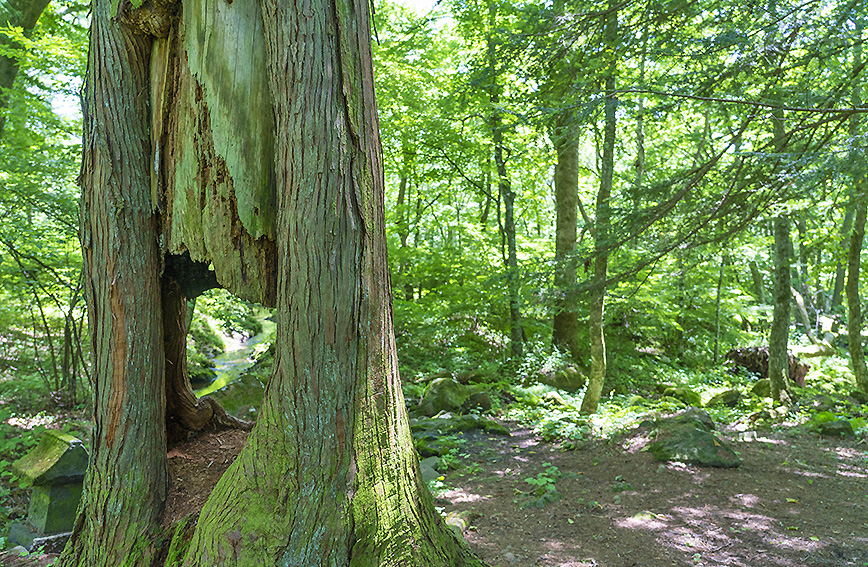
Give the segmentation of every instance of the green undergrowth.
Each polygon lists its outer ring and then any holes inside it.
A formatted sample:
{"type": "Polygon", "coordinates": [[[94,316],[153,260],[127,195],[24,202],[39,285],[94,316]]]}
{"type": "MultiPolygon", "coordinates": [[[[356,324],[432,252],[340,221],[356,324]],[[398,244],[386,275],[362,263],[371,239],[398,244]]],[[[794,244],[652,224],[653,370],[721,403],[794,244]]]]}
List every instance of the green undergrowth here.
{"type": "Polygon", "coordinates": [[[543,440],[556,443],[564,450],[581,448],[589,438],[606,438],[634,427],[643,420],[684,410],[689,406],[682,399],[661,394],[664,388],[687,389],[698,395],[703,410],[707,411],[719,426],[735,423],[748,423],[757,427],[800,427],[816,431],[818,422],[848,419],[857,436],[868,434],[868,406],[852,397],[853,379],[839,359],[811,360],[814,367],[808,376],[805,388],[791,387],[792,403],[786,406],[750,392],[758,378],[745,374],[733,374],[723,368],[703,369],[668,368],[656,375],[657,387],[651,391],[640,389],[631,393],[611,393],[602,399],[597,413],[585,416],[580,411],[584,391],[570,393],[541,384],[511,387],[509,391],[515,400],[505,408],[502,416],[531,428],[543,440]],[[706,406],[714,396],[729,390],[738,390],[741,395],[735,406],[706,406]]]}

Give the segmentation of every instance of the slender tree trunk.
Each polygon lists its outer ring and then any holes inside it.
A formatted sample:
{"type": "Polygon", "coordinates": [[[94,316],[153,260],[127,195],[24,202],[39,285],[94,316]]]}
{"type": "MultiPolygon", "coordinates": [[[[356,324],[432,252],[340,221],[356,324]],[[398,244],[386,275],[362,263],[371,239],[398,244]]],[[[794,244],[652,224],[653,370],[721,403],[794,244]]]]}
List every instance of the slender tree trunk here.
{"type": "Polygon", "coordinates": [[[725,269],[727,262],[726,254],[722,252],[721,256],[718,276],[716,289],[715,306],[715,336],[713,356],[713,364],[717,365],[719,358],[720,330],[720,321],[721,303],[722,287],[725,269]]]}
{"type": "MultiPolygon", "coordinates": [[[[771,384],[771,396],[774,401],[780,401],[781,391],[787,388],[789,375],[788,350],[788,341],[790,318],[791,290],[791,253],[793,249],[790,234],[790,222],[785,213],[781,212],[774,218],[774,265],[775,275],[773,305],[773,319],[769,340],[769,376],[771,384]]],[[[780,154],[786,149],[784,109],[780,106],[772,109],[772,128],[774,135],[776,153],[780,154]]],[[[769,53],[776,53],[774,31],[769,31],[765,40],[769,53]]],[[[781,71],[776,62],[769,59],[768,63],[775,77],[779,82],[781,71]]],[[[774,19],[776,12],[776,0],[769,0],[768,16],[774,19]]],[[[773,96],[780,102],[780,93],[776,92],[773,96]]]]}
{"type": "Polygon", "coordinates": [[[766,303],[765,285],[763,281],[762,275],[755,260],[749,260],[749,266],[754,287],[755,296],[758,302],[762,304],[766,303]]]}
{"type": "Polygon", "coordinates": [[[595,413],[598,407],[606,374],[606,354],[604,328],[603,322],[609,249],[610,219],[610,200],[614,176],[614,151],[616,131],[616,111],[618,101],[615,94],[616,82],[616,60],[614,53],[617,37],[618,18],[616,9],[610,1],[606,18],[606,43],[610,48],[611,56],[605,82],[604,134],[600,184],[597,196],[594,239],[595,247],[593,285],[589,295],[589,321],[591,366],[587,389],[580,408],[583,413],[595,413]]]}
{"type": "Polygon", "coordinates": [[[500,90],[495,47],[494,31],[496,26],[496,13],[494,3],[489,1],[488,61],[490,77],[489,100],[491,111],[489,118],[490,127],[494,149],[494,157],[498,178],[499,193],[503,200],[503,231],[506,248],[506,271],[508,291],[510,331],[510,356],[513,361],[521,357],[523,346],[523,332],[521,324],[520,299],[520,284],[518,276],[517,251],[514,210],[515,194],[512,188],[506,165],[505,148],[502,119],[499,108],[500,102],[500,90]]]}
{"type": "MultiPolygon", "coordinates": [[[[402,154],[403,161],[400,175],[399,188],[396,205],[397,220],[396,227],[403,255],[403,258],[407,258],[408,250],[409,229],[407,203],[409,200],[407,193],[409,178],[411,170],[411,154],[408,148],[404,147],[402,154]]],[[[412,301],[414,297],[414,288],[408,279],[408,271],[407,260],[404,259],[398,268],[405,281],[403,287],[404,299],[408,301],[412,301]]]]}
{"type": "Polygon", "coordinates": [[[197,398],[193,392],[190,382],[187,364],[188,302],[178,282],[171,275],[164,272],[161,281],[161,303],[165,360],[167,440],[170,444],[185,439],[190,432],[197,432],[207,428],[214,429],[224,429],[235,428],[249,430],[253,425],[228,415],[216,400],[209,397],[197,398]]]}
{"type": "MultiPolygon", "coordinates": [[[[848,334],[851,365],[855,378],[857,389],[868,393],[868,368],[866,364],[861,335],[863,325],[859,287],[861,259],[866,221],[865,178],[864,149],[860,148],[852,153],[851,159],[855,165],[855,172],[851,189],[855,204],[855,217],[847,259],[847,277],[846,290],[848,313],[848,334]]],[[[854,50],[854,71],[858,72],[862,65],[862,52],[861,39],[863,24],[861,19],[856,20],[856,46],[854,50]]],[[[860,132],[860,116],[852,116],[850,124],[850,139],[855,141],[860,132]]],[[[857,81],[853,90],[853,105],[862,106],[861,89],[857,81]]]]}
{"type": "Polygon", "coordinates": [[[149,58],[152,40],[110,19],[108,2],[96,1],[93,8],[84,113],[81,234],[84,263],[85,287],[95,362],[93,387],[95,419],[90,460],[84,486],[84,496],[72,537],[58,564],[66,567],[150,566],[167,490],[167,467],[164,413],[164,367],[156,220],[151,199],[149,175],[150,142],[147,100],[149,58]]]}
{"type": "MultiPolygon", "coordinates": [[[[828,307],[828,311],[833,311],[841,304],[844,291],[847,265],[845,261],[837,260],[833,290],[828,307]]],[[[840,250],[845,252],[852,229],[853,218],[855,211],[854,203],[851,199],[846,208],[843,223],[840,234],[840,250]]]]}
{"type": "Polygon", "coordinates": [[[848,334],[851,365],[855,378],[857,388],[864,392],[868,392],[868,368],[866,364],[861,334],[862,328],[862,316],[859,289],[859,284],[861,257],[866,221],[866,206],[863,199],[856,207],[855,221],[851,235],[848,262],[846,290],[848,313],[848,334]]]}
{"type": "Polygon", "coordinates": [[[575,129],[567,120],[558,119],[552,141],[557,153],[557,163],[555,167],[555,206],[556,210],[555,273],[554,283],[557,294],[553,324],[553,344],[571,355],[574,361],[578,361],[580,356],[578,336],[579,330],[577,296],[575,292],[577,272],[576,248],[577,231],[578,181],[578,141],[575,129]]]}
{"type": "Polygon", "coordinates": [[[773,304],[773,318],[769,341],[769,374],[772,398],[776,401],[780,401],[780,394],[787,386],[789,366],[788,361],[788,340],[790,316],[791,295],[789,241],[790,223],[785,214],[779,214],[774,220],[774,254],[775,278],[773,304]]]}
{"type": "MultiPolygon", "coordinates": [[[[22,28],[24,35],[29,38],[40,17],[51,0],[5,0],[0,7],[0,23],[5,26],[22,28]]],[[[12,57],[0,56],[0,135],[2,135],[5,128],[6,112],[9,102],[8,89],[12,88],[19,69],[18,60],[12,57]]],[[[0,38],[0,48],[20,48],[19,44],[3,34],[0,38]]]]}

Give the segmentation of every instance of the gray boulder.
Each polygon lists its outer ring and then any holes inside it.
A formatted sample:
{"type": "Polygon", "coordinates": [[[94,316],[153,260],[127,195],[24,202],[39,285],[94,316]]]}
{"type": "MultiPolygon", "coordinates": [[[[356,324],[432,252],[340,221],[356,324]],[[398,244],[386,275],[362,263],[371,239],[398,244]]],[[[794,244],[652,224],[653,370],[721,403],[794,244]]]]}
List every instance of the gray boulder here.
{"type": "Polygon", "coordinates": [[[585,386],[586,379],[577,366],[568,365],[553,372],[538,372],[536,377],[539,382],[572,393],[578,391],[585,386]]]}

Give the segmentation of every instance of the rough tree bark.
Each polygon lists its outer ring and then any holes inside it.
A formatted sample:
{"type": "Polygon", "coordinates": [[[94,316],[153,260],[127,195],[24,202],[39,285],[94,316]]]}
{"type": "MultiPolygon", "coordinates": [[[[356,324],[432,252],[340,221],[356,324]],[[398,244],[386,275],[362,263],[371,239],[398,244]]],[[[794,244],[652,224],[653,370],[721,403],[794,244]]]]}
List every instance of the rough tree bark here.
{"type": "Polygon", "coordinates": [[[614,176],[614,151],[616,131],[616,113],[618,102],[615,92],[616,83],[617,61],[614,55],[614,47],[617,42],[618,16],[616,6],[610,1],[607,11],[605,29],[606,45],[610,47],[610,58],[605,80],[604,138],[599,190],[597,194],[594,239],[595,250],[593,284],[589,299],[589,322],[591,365],[586,393],[582,400],[581,409],[582,413],[595,413],[598,407],[606,374],[606,356],[604,326],[603,321],[608,267],[610,222],[610,199],[614,176]]]}
{"type": "Polygon", "coordinates": [[[780,401],[780,392],[786,389],[788,376],[788,337],[789,331],[791,298],[789,242],[790,236],[790,223],[785,214],[781,213],[774,218],[774,258],[775,274],[773,304],[773,318],[769,338],[769,376],[771,383],[771,394],[773,400],[780,401]]]}
{"type": "MultiPolygon", "coordinates": [[[[398,377],[386,253],[381,151],[375,105],[367,0],[344,3],[264,1],[260,3],[182,0],[181,6],[147,3],[138,10],[121,1],[113,18],[109,0],[95,1],[86,96],[82,242],[87,264],[89,303],[97,364],[93,455],[77,526],[58,565],[70,567],[189,565],[456,566],[480,564],[441,521],[420,476],[398,377]],[[178,529],[170,542],[158,534],[166,494],[166,402],[166,365],[184,363],[178,342],[186,325],[184,298],[194,295],[170,265],[185,252],[193,262],[213,265],[216,281],[237,295],[276,306],[278,329],[275,362],[258,420],[243,450],[209,497],[192,531],[178,529]]],[[[196,426],[203,418],[195,405],[190,414],[196,426]]]]}
{"type": "Polygon", "coordinates": [[[866,204],[862,199],[857,205],[853,229],[851,235],[848,257],[846,290],[848,313],[848,343],[852,370],[854,374],[857,388],[864,392],[868,392],[868,368],[866,364],[861,330],[863,321],[859,290],[860,267],[866,220],[866,204]]]}
{"type": "Polygon", "coordinates": [[[93,388],[95,419],[90,462],[77,522],[60,564],[65,566],[102,567],[149,565],[155,550],[149,542],[155,540],[165,500],[167,467],[165,430],[163,344],[160,302],[160,258],[157,243],[158,228],[151,201],[148,168],[150,156],[147,97],[139,96],[148,88],[148,57],[153,39],[110,21],[108,1],[94,3],[84,111],[81,232],[85,287],[94,357],[93,388]]]}

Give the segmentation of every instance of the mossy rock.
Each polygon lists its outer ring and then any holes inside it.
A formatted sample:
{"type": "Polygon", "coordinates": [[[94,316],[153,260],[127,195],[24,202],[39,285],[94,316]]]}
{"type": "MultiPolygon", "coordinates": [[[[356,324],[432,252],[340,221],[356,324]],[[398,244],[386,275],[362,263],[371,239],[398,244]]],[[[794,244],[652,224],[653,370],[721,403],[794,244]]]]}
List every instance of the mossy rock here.
{"type": "Polygon", "coordinates": [[[690,406],[698,407],[702,406],[700,395],[689,388],[683,387],[674,387],[666,389],[662,394],[667,397],[672,397],[681,401],[690,406]]]}
{"type": "Polygon", "coordinates": [[[719,406],[734,407],[738,404],[741,398],[741,394],[739,390],[735,389],[729,389],[714,396],[707,402],[706,406],[711,407],[719,406]]]}
{"type": "Polygon", "coordinates": [[[435,379],[430,383],[428,388],[419,405],[419,412],[424,415],[429,416],[434,416],[441,412],[456,412],[461,410],[470,393],[468,388],[451,378],[444,377],[435,379]]]}
{"type": "Polygon", "coordinates": [[[37,446],[25,456],[13,463],[12,468],[22,479],[24,485],[43,486],[82,482],[88,465],[88,454],[81,440],[61,431],[52,429],[45,432],[37,446]]]}
{"type": "Polygon", "coordinates": [[[851,398],[855,399],[858,403],[863,404],[868,404],[868,393],[858,390],[854,390],[849,393],[851,398]]]}
{"type": "Polygon", "coordinates": [[[661,420],[656,423],[656,433],[655,440],[649,444],[647,449],[658,461],[680,461],[705,466],[727,468],[738,467],[742,462],[732,449],[715,435],[713,421],[708,414],[700,410],[690,409],[682,414],[674,417],[661,420]]]}
{"type": "Polygon", "coordinates": [[[488,433],[510,436],[507,428],[498,422],[476,415],[459,415],[445,414],[439,417],[411,420],[411,430],[418,453],[423,457],[440,456],[447,453],[450,449],[442,444],[440,439],[445,436],[477,430],[482,430],[488,433]]]}
{"type": "Polygon", "coordinates": [[[544,403],[550,406],[564,408],[568,408],[572,407],[559,393],[554,391],[549,391],[551,392],[546,392],[542,395],[541,400],[544,403]]]}
{"type": "Polygon", "coordinates": [[[538,382],[572,393],[582,390],[587,380],[578,367],[571,365],[557,370],[553,372],[545,372],[541,371],[537,373],[536,378],[538,382]]]}
{"type": "Polygon", "coordinates": [[[462,406],[462,410],[465,412],[472,410],[477,410],[483,412],[490,412],[493,405],[492,397],[489,391],[484,388],[484,386],[468,386],[468,395],[462,406]]]}
{"type": "Polygon", "coordinates": [[[629,407],[634,406],[632,407],[639,406],[647,406],[651,403],[647,399],[639,395],[633,395],[627,400],[626,405],[629,407]]]}
{"type": "Polygon", "coordinates": [[[845,419],[842,419],[831,422],[823,423],[818,426],[819,433],[826,436],[845,437],[854,437],[855,435],[851,423],[845,419]]]}
{"type": "Polygon", "coordinates": [[[757,381],[751,389],[751,392],[759,397],[764,398],[771,398],[771,383],[770,379],[765,378],[757,381]]]}
{"type": "Polygon", "coordinates": [[[659,403],[664,406],[668,405],[674,408],[682,408],[686,405],[684,401],[680,399],[670,396],[664,396],[660,398],[659,403]]]}

